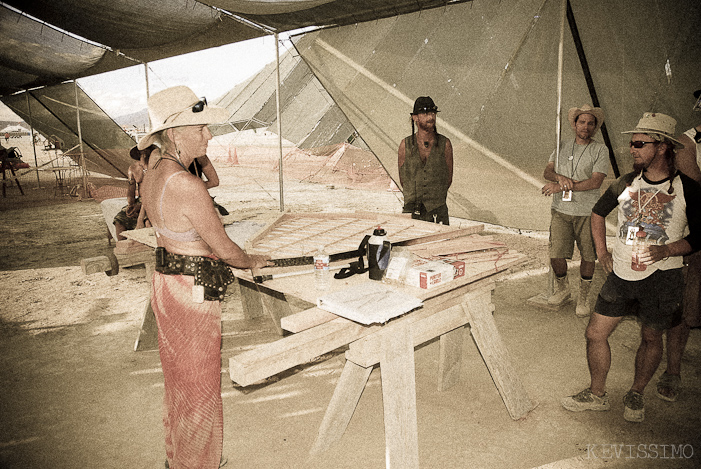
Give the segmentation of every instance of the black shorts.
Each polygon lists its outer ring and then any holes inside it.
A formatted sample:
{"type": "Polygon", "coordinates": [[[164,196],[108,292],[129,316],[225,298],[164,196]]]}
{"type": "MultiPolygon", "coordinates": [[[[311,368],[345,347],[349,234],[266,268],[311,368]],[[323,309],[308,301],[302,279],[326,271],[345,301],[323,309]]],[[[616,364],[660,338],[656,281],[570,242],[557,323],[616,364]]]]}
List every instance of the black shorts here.
{"type": "Polygon", "coordinates": [[[670,270],[658,270],[648,277],[638,281],[631,281],[623,280],[613,273],[609,274],[598,296],[595,308],[596,313],[610,317],[622,317],[628,315],[637,315],[645,326],[659,330],[665,330],[680,324],[682,316],[682,305],[684,286],[682,269],[672,269],[670,270]]]}

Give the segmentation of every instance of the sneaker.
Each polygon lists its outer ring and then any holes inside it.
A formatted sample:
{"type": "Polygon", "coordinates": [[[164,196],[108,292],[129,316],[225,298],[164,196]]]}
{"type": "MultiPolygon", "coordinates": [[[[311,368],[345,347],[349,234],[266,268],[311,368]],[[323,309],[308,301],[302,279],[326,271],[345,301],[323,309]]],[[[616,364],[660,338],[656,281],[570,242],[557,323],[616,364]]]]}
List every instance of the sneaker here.
{"type": "Polygon", "coordinates": [[[624,420],[631,422],[642,422],[644,419],[644,400],[643,395],[630,389],[623,398],[624,408],[624,420]]]}
{"type": "Polygon", "coordinates": [[[588,410],[599,411],[608,411],[610,407],[609,399],[607,393],[600,397],[595,395],[588,388],[575,395],[563,398],[561,402],[562,406],[567,410],[575,412],[579,412],[588,410]]]}

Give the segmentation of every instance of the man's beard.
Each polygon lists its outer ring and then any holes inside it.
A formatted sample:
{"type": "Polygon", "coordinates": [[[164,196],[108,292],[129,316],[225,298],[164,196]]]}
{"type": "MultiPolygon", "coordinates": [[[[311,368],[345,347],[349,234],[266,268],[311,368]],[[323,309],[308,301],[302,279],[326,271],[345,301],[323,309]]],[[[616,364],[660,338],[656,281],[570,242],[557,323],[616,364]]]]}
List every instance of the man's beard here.
{"type": "Polygon", "coordinates": [[[647,169],[643,162],[638,162],[640,163],[635,163],[633,164],[633,168],[634,172],[638,173],[647,169]]]}

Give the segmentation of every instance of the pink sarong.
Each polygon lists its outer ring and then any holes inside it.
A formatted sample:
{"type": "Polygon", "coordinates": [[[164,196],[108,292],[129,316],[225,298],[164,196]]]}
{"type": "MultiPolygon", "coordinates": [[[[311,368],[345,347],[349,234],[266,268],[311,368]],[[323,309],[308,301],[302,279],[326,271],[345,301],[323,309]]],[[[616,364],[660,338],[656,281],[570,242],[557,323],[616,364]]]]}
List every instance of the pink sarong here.
{"type": "Polygon", "coordinates": [[[164,418],[166,456],[171,469],[210,468],[215,469],[219,467],[223,443],[223,412],[221,392],[221,306],[219,301],[207,301],[198,304],[192,301],[193,276],[167,275],[155,272],[153,278],[152,306],[158,326],[159,351],[164,378],[164,418]]]}

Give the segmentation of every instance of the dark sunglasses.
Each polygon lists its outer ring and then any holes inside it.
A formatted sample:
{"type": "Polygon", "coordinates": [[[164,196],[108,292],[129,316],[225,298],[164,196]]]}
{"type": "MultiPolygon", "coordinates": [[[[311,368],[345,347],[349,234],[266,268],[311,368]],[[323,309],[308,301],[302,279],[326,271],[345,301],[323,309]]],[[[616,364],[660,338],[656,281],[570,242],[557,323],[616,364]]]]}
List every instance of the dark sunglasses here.
{"type": "Polygon", "coordinates": [[[192,106],[192,112],[194,113],[198,113],[203,111],[205,106],[207,106],[207,99],[203,96],[202,99],[192,106]]]}
{"type": "Polygon", "coordinates": [[[631,141],[629,146],[638,149],[642,148],[647,144],[652,144],[659,143],[656,141],[631,141]]]}

